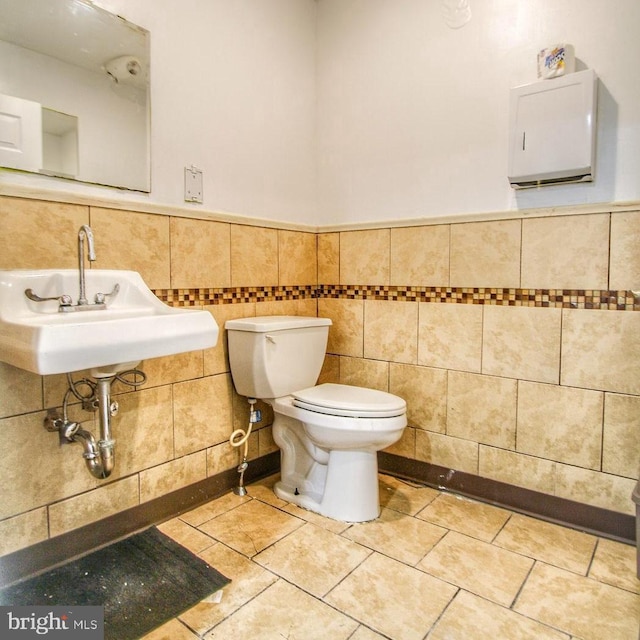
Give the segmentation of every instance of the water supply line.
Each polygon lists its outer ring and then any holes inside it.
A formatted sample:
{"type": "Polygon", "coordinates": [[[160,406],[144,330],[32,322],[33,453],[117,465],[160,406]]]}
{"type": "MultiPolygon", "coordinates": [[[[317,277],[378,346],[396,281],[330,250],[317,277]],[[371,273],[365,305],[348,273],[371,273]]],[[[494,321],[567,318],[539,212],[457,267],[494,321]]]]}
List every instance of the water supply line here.
{"type": "Polygon", "coordinates": [[[236,429],[231,435],[229,441],[233,447],[239,447],[244,446],[241,464],[238,465],[237,470],[240,475],[238,486],[233,489],[234,494],[240,496],[246,495],[247,491],[244,485],[244,474],[248,466],[248,441],[252,431],[253,424],[261,420],[261,411],[254,408],[257,401],[255,398],[247,398],[250,407],[249,422],[247,429],[236,429]]]}

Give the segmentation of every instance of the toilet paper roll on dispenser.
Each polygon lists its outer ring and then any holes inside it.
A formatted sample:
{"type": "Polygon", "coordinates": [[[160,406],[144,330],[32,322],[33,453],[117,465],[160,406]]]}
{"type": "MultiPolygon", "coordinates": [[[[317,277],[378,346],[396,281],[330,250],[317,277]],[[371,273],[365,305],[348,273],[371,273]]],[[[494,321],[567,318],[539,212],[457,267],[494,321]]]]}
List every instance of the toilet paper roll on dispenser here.
{"type": "Polygon", "coordinates": [[[540,50],[537,57],[538,78],[543,79],[550,79],[562,76],[571,73],[575,70],[575,57],[573,45],[567,44],[556,44],[554,46],[540,50]]]}

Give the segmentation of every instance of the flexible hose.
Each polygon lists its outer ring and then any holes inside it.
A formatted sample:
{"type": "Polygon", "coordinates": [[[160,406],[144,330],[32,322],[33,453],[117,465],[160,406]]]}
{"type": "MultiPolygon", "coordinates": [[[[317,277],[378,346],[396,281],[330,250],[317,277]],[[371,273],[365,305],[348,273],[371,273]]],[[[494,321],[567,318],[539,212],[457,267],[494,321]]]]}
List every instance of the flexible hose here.
{"type": "MultiPolygon", "coordinates": [[[[67,382],[68,384],[67,395],[65,395],[65,402],[70,391],[79,401],[89,403],[95,400],[96,389],[97,385],[94,381],[84,378],[74,381],[71,373],[67,373],[67,382]],[[82,386],[87,386],[90,390],[90,394],[84,395],[78,389],[82,386]]],[[[121,372],[114,376],[114,379],[128,386],[136,388],[144,384],[147,378],[146,374],[142,371],[134,368],[121,372]]]]}
{"type": "Polygon", "coordinates": [[[248,455],[248,442],[254,422],[255,411],[254,406],[257,401],[255,398],[247,398],[250,405],[250,410],[249,423],[247,429],[236,429],[231,435],[229,441],[233,447],[239,447],[244,445],[243,458],[243,462],[246,462],[248,455]]]}

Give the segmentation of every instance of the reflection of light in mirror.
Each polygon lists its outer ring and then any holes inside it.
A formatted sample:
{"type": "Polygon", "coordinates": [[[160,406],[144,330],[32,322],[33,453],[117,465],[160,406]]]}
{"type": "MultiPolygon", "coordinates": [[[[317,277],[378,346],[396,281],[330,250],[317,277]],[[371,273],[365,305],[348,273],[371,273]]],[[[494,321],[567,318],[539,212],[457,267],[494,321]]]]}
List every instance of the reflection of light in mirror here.
{"type": "Polygon", "coordinates": [[[116,83],[135,84],[133,85],[144,86],[145,84],[144,71],[141,62],[135,56],[125,55],[108,61],[105,65],[106,72],[116,83]]]}

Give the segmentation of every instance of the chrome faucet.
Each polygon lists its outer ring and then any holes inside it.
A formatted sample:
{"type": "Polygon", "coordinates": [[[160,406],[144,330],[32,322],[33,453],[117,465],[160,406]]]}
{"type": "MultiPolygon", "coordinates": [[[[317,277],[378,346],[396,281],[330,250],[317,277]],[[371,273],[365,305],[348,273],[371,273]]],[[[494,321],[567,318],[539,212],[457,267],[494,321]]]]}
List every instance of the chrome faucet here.
{"type": "Polygon", "coordinates": [[[83,306],[89,304],[86,295],[85,273],[84,264],[84,239],[87,238],[88,254],[88,260],[91,262],[96,260],[93,235],[91,228],[87,225],[82,225],[78,233],[78,252],[79,274],[79,285],[80,289],[78,303],[79,306],[83,306]]]}
{"type": "Polygon", "coordinates": [[[78,235],[79,295],[77,305],[72,304],[72,299],[70,295],[64,294],[53,296],[41,297],[29,288],[24,291],[25,296],[30,300],[38,303],[50,301],[59,301],[58,311],[66,313],[70,312],[81,311],[103,310],[107,309],[107,298],[113,300],[120,290],[120,285],[115,283],[110,293],[96,292],[93,303],[89,303],[86,294],[86,285],[84,259],[84,242],[86,237],[87,242],[88,260],[93,263],[96,259],[92,229],[87,225],[82,225],[79,230],[78,235]]]}

